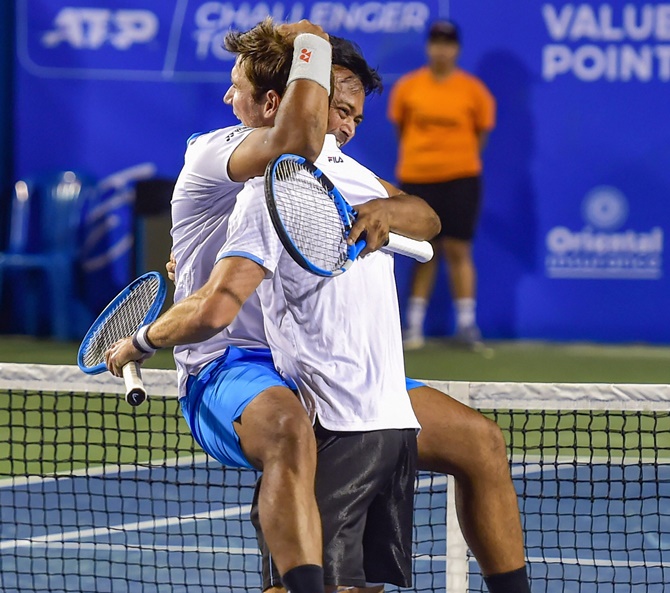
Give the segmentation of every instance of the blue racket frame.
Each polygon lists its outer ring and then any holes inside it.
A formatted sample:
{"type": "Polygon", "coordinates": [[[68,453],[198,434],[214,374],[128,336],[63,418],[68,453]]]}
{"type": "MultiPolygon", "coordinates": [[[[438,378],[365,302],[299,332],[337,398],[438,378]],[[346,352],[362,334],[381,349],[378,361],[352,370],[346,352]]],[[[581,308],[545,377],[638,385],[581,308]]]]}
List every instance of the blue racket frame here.
{"type": "Polygon", "coordinates": [[[156,278],[158,281],[158,291],[153,303],[142,321],[138,326],[137,329],[156,320],[162,309],[166,295],[166,284],[164,279],[161,274],[155,271],[151,271],[144,274],[133,281],[112,300],[93,323],[82,340],[78,352],[77,359],[77,363],[80,369],[85,373],[93,375],[101,373],[108,370],[104,362],[91,367],[86,366],[83,360],[85,351],[88,345],[95,335],[98,328],[114,313],[121,302],[149,278],[156,278]]]}
{"type": "Polygon", "coordinates": [[[298,155],[286,153],[271,161],[267,166],[264,180],[266,201],[273,224],[283,245],[289,254],[301,267],[314,274],[325,277],[331,277],[339,275],[346,271],[360,254],[366,245],[365,239],[360,239],[353,245],[347,246],[347,259],[341,268],[334,270],[327,270],[313,264],[298,248],[287,231],[274,202],[274,181],[277,167],[283,162],[292,161],[303,166],[313,174],[315,178],[319,179],[335,204],[345,228],[345,235],[347,237],[357,214],[327,176],[313,163],[307,159],[298,155]]]}

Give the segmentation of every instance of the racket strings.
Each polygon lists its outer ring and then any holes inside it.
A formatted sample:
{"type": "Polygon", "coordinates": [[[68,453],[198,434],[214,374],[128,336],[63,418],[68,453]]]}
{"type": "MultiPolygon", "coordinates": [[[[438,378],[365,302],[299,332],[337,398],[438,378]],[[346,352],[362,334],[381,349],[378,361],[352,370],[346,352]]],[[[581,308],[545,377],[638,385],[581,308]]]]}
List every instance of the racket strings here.
{"type": "Polygon", "coordinates": [[[286,231],[299,251],[311,262],[322,269],[333,271],[341,268],[348,258],[346,238],[349,225],[345,223],[334,201],[323,183],[308,170],[294,161],[281,161],[275,171],[274,194],[276,207],[286,231]]]}
{"type": "Polygon", "coordinates": [[[141,325],[154,302],[160,289],[160,281],[154,277],[150,277],[135,287],[124,299],[119,302],[111,313],[95,331],[86,345],[83,354],[83,359],[85,367],[92,367],[104,362],[104,355],[108,348],[117,341],[134,334],[141,325]]]}

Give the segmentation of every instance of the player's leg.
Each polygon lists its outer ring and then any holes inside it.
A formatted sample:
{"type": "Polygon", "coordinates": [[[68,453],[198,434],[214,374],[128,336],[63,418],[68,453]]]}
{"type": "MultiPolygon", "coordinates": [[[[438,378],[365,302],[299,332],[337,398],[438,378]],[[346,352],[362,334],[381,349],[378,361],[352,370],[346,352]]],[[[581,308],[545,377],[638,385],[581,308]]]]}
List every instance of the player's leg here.
{"type": "MultiPolygon", "coordinates": [[[[412,515],[416,460],[416,444],[415,431],[385,430],[360,433],[334,433],[317,426],[318,458],[315,489],[323,524],[324,544],[324,578],[328,592],[343,590],[364,593],[380,593],[384,585],[365,586],[370,583],[390,582],[405,587],[411,578],[412,515]],[[382,515],[380,508],[388,510],[382,515]]],[[[263,590],[275,593],[282,592],[279,574],[270,556],[264,532],[259,527],[256,495],[251,513],[263,558],[263,590]]]]}
{"type": "MultiPolygon", "coordinates": [[[[429,301],[434,289],[435,281],[441,262],[439,237],[432,243],[436,254],[430,261],[423,264],[414,264],[410,296],[408,301],[403,342],[405,349],[413,349],[422,347],[425,343],[424,334],[424,324],[429,301]]],[[[417,195],[424,199],[436,212],[444,226],[442,210],[442,198],[439,184],[401,184],[402,190],[410,194],[417,195]]]]}
{"type": "MultiPolygon", "coordinates": [[[[441,247],[449,267],[448,271],[451,291],[454,299],[457,300],[466,298],[471,299],[475,299],[476,272],[472,258],[472,244],[468,241],[446,237],[441,240],[441,247]]],[[[469,322],[474,323],[474,316],[469,322]]]]}
{"type": "Polygon", "coordinates": [[[521,593],[530,591],[526,574],[523,537],[516,493],[510,475],[505,441],[498,426],[478,412],[458,402],[444,393],[423,385],[409,391],[414,411],[422,427],[418,440],[418,464],[421,469],[455,476],[456,506],[461,529],[486,578],[491,593],[521,593]]]}
{"type": "Polygon", "coordinates": [[[322,565],[322,546],[320,517],[314,493],[314,485],[316,461],[316,446],[311,423],[303,407],[294,393],[285,387],[273,387],[262,392],[247,407],[235,425],[244,453],[256,468],[262,470],[263,474],[259,496],[259,515],[262,528],[282,578],[290,570],[303,565],[322,565]]]}
{"type": "Polygon", "coordinates": [[[476,321],[476,271],[472,255],[472,242],[449,237],[444,237],[441,241],[441,249],[447,262],[450,288],[453,300],[456,323],[456,335],[466,341],[476,341],[480,339],[476,321]]]}
{"type": "Polygon", "coordinates": [[[440,240],[440,247],[446,261],[451,295],[453,300],[456,323],[456,338],[465,345],[475,347],[480,345],[481,337],[476,321],[476,293],[477,275],[472,253],[472,245],[481,206],[481,178],[477,176],[453,180],[442,184],[444,204],[444,220],[440,240]]]}
{"type": "Polygon", "coordinates": [[[267,534],[268,544],[284,578],[293,580],[292,591],[323,591],[321,525],[314,490],[314,477],[316,461],[316,444],[310,420],[294,392],[289,389],[274,368],[270,353],[229,348],[227,357],[206,367],[190,384],[189,393],[182,403],[182,409],[195,439],[207,453],[224,464],[235,467],[252,467],[262,470],[266,478],[260,499],[263,528],[267,534]]]}
{"type": "Polygon", "coordinates": [[[411,291],[407,308],[406,329],[403,338],[403,344],[406,349],[413,349],[422,347],[425,341],[424,334],[424,325],[428,304],[433,290],[440,258],[435,257],[428,262],[415,264],[411,286],[411,291]]]}

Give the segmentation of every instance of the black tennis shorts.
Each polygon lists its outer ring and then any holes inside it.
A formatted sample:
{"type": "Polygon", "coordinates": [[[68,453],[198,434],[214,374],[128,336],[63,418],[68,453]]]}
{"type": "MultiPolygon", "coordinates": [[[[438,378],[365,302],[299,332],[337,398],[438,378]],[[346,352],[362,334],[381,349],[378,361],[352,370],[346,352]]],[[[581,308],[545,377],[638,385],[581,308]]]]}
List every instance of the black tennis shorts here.
{"type": "MultiPolygon", "coordinates": [[[[409,588],[412,584],[412,545],[413,503],[416,472],[417,444],[416,431],[412,429],[363,432],[330,432],[317,425],[316,430],[318,450],[315,492],[322,519],[324,550],[324,579],[326,585],[363,587],[367,584],[387,583],[409,588]]],[[[280,575],[273,564],[259,524],[257,499],[260,483],[259,479],[250,516],[256,529],[260,549],[262,553],[263,589],[281,585],[280,575]]]]}
{"type": "Polygon", "coordinates": [[[482,197],[482,180],[480,176],[475,176],[451,180],[446,182],[426,184],[401,184],[401,189],[407,193],[421,197],[432,207],[439,216],[442,226],[441,231],[437,238],[446,237],[471,242],[474,237],[480,212],[482,197]]]}

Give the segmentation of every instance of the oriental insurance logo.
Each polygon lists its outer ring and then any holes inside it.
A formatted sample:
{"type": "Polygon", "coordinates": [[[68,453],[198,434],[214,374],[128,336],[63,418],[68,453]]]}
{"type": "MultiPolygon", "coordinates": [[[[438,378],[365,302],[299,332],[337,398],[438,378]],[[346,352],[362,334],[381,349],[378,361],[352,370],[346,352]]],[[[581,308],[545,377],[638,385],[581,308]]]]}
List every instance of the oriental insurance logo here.
{"type": "Polygon", "coordinates": [[[619,189],[611,186],[597,186],[588,192],[582,201],[581,212],[586,225],[580,230],[572,230],[565,226],[557,226],[549,230],[546,236],[546,250],[545,264],[546,276],[554,278],[607,279],[658,279],[662,277],[663,229],[658,226],[642,232],[625,227],[629,212],[628,200],[619,189]]]}

